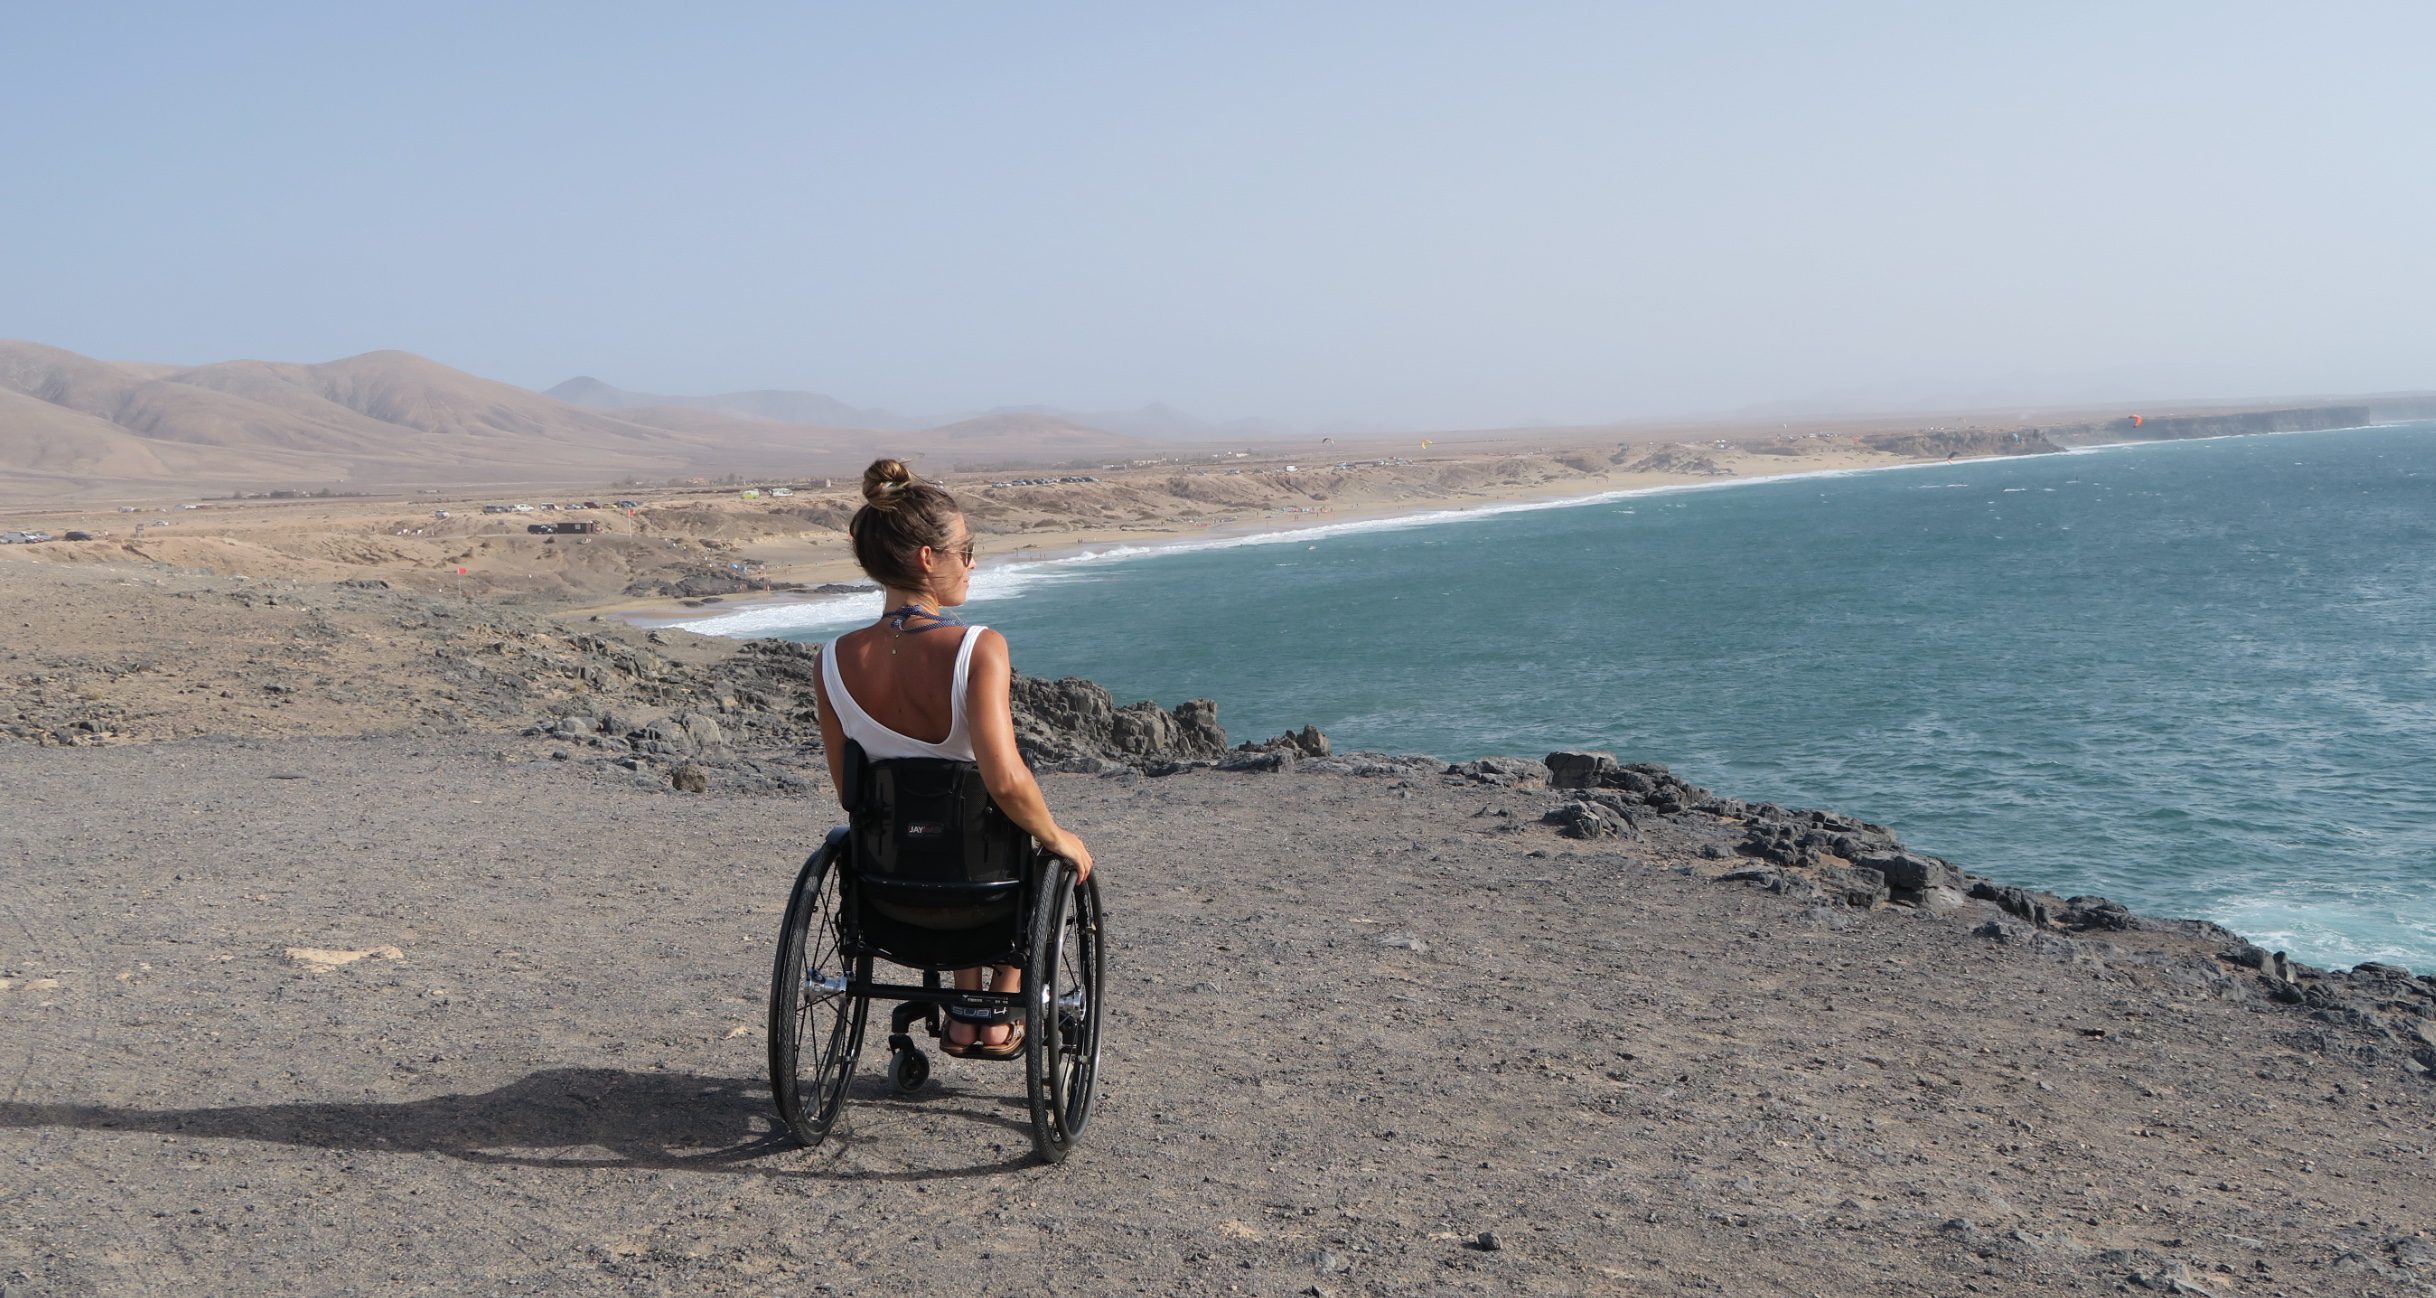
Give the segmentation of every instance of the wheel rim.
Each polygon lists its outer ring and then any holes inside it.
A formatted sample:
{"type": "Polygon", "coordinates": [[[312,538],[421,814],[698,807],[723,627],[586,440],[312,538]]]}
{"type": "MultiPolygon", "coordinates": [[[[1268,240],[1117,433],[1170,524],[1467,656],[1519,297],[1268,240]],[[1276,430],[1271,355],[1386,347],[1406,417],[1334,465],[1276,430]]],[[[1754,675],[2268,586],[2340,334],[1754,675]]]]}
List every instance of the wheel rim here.
{"type": "Polygon", "coordinates": [[[1048,1054],[1046,1079],[1052,1102],[1050,1115],[1061,1139],[1071,1141],[1087,1123],[1097,1064],[1101,1015],[1092,995],[1099,984],[1100,936],[1095,889],[1087,884],[1064,892],[1042,993],[1035,1003],[1036,1017],[1044,1021],[1048,1054]]]}
{"type": "Polygon", "coordinates": [[[787,1009],[773,1024],[773,1066],[782,1116],[797,1136],[809,1145],[825,1137],[842,1107],[864,1024],[868,1001],[848,993],[850,982],[868,975],[868,958],[849,958],[842,949],[839,926],[842,902],[837,864],[834,858],[820,864],[791,917],[777,991],[787,1009]]]}

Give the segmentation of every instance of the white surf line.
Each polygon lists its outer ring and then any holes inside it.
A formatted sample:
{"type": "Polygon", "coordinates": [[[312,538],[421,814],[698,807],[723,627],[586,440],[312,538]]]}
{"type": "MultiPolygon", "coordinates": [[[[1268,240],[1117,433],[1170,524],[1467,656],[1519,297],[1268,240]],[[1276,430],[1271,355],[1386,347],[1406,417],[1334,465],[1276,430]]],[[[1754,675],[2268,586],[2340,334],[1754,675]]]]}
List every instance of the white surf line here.
{"type": "Polygon", "coordinates": [[[2113,443],[2092,444],[2063,448],[2068,453],[2075,453],[2226,440],[2255,437],[2303,436],[2332,433],[2410,428],[2423,425],[2436,432],[2436,420],[2414,419],[2382,422],[2325,429],[2301,429],[2243,433],[2230,433],[2188,438],[2156,438],[2113,443]]]}
{"type": "MultiPolygon", "coordinates": [[[[1469,522],[1519,513],[1580,507],[1649,496],[1724,489],[1915,468],[1954,467],[1955,461],[1921,461],[1890,465],[1860,466],[1690,483],[1662,484],[1544,500],[1508,502],[1227,536],[1084,549],[1055,557],[993,565],[975,573],[974,596],[980,599],[1014,598],[1029,588],[1068,579],[1061,570],[1121,560],[1311,541],[1349,535],[1469,522]]],[[[684,629],[698,634],[745,638],[853,625],[875,616],[870,592],[799,601],[760,604],[726,613],[662,619],[631,619],[639,627],[684,629]]]]}
{"type": "MultiPolygon", "coordinates": [[[[995,565],[975,573],[974,592],[979,599],[1014,598],[1027,589],[1068,579],[1062,570],[1119,560],[1321,540],[1348,535],[1470,522],[1519,513],[1582,507],[1645,497],[1912,470],[1942,469],[2039,459],[2040,455],[1982,456],[1966,460],[1925,460],[1637,487],[1543,500],[1506,502],[1244,534],[1086,549],[1068,555],[995,565]]],[[[636,621],[637,626],[682,628],[701,634],[744,638],[851,626],[877,615],[870,594],[764,605],[706,617],[636,621]]],[[[2349,431],[2432,422],[2406,421],[2345,429],[2293,430],[2289,433],[2235,433],[2203,438],[2158,439],[2063,448],[2064,454],[2246,437],[2349,431]]]]}
{"type": "MultiPolygon", "coordinates": [[[[1055,570],[1120,560],[1311,541],[1349,535],[1462,523],[1519,513],[1582,507],[1644,497],[1923,468],[1948,468],[2005,457],[1978,457],[1972,461],[1920,461],[1618,489],[1586,495],[1438,510],[1298,528],[1283,528],[1236,536],[1126,545],[991,567],[975,575],[975,595],[980,598],[1012,598],[1034,585],[1053,584],[1065,576],[1055,570]]],[[[850,626],[874,616],[870,593],[752,607],[731,613],[660,620],[635,620],[637,626],[679,628],[707,635],[749,637],[850,626]]]]}

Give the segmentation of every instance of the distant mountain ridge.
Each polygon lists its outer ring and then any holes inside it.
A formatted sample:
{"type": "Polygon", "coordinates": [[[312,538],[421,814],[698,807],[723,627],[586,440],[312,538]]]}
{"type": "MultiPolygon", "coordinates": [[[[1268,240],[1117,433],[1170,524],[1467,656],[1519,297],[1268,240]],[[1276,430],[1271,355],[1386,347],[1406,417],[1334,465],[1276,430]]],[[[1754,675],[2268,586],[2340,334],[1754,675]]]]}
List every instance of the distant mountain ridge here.
{"type": "Polygon", "coordinates": [[[657,394],[628,391],[589,376],[578,376],[548,389],[545,394],[574,405],[603,410],[678,409],[710,410],[747,417],[881,431],[945,430],[1001,419],[1005,428],[1027,426],[1018,417],[1045,417],[1062,425],[1159,441],[1215,441],[1283,435],[1291,431],[1271,421],[1254,419],[1213,424],[1159,401],[1131,410],[1079,412],[1041,404],[999,406],[980,411],[934,417],[907,416],[880,409],[855,407],[823,393],[795,390],[758,390],[699,396],[657,394]]]}
{"type": "MultiPolygon", "coordinates": [[[[1149,443],[1122,433],[1053,419],[997,419],[936,430],[880,430],[690,406],[640,405],[605,410],[479,377],[403,351],[378,351],[322,363],[232,361],[196,366],[106,362],[40,343],[0,340],[0,491],[12,496],[246,489],[303,486],[602,481],[623,477],[668,478],[730,473],[829,474],[850,471],[883,449],[951,469],[956,457],[1004,462],[1038,456],[1135,455],[1149,443]]],[[[761,408],[798,417],[824,409],[774,392],[761,408]]],[[[873,414],[835,405],[860,421],[873,414]]]]}
{"type": "Polygon", "coordinates": [[[699,396],[651,394],[625,390],[590,376],[578,376],[548,389],[542,394],[572,405],[603,410],[625,410],[647,408],[677,408],[707,410],[776,422],[900,432],[922,426],[919,422],[882,410],[858,408],[818,392],[769,389],[699,396]]]}

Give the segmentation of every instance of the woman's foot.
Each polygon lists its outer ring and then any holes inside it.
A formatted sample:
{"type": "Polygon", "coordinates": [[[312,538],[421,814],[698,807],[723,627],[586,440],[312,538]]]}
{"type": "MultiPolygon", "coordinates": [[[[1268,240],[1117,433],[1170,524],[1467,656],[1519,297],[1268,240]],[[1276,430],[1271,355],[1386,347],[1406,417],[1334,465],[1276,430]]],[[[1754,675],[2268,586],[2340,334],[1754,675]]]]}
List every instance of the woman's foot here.
{"type": "Polygon", "coordinates": [[[951,1018],[946,1025],[943,1041],[950,1049],[964,1049],[976,1046],[991,1047],[1002,1046],[1013,1037],[1014,1030],[1005,1024],[974,1024],[951,1018]]]}
{"type": "Polygon", "coordinates": [[[959,1057],[1008,1058],[1021,1048],[1023,1037],[1020,1024],[1011,1024],[1004,1010],[982,1010],[951,1007],[942,1036],[942,1047],[945,1053],[959,1057]]]}
{"type": "Polygon", "coordinates": [[[1010,1027],[999,1027],[985,1030],[985,1036],[996,1036],[997,1040],[984,1040],[961,1046],[950,1044],[942,1046],[943,1052],[953,1057],[973,1059],[1005,1060],[1017,1057],[1023,1051],[1025,1035],[1021,1025],[1010,1027]]]}

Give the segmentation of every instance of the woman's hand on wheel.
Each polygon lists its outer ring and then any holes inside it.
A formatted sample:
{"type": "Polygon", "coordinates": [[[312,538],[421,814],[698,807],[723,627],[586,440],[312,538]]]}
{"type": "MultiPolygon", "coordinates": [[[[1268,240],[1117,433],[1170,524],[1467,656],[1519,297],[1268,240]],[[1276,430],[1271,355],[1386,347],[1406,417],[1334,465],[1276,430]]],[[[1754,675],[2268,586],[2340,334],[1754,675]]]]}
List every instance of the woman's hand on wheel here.
{"type": "Polygon", "coordinates": [[[1068,832],[1061,832],[1056,839],[1044,845],[1051,854],[1072,862],[1076,866],[1078,884],[1090,878],[1093,866],[1091,855],[1080,838],[1068,832]]]}

